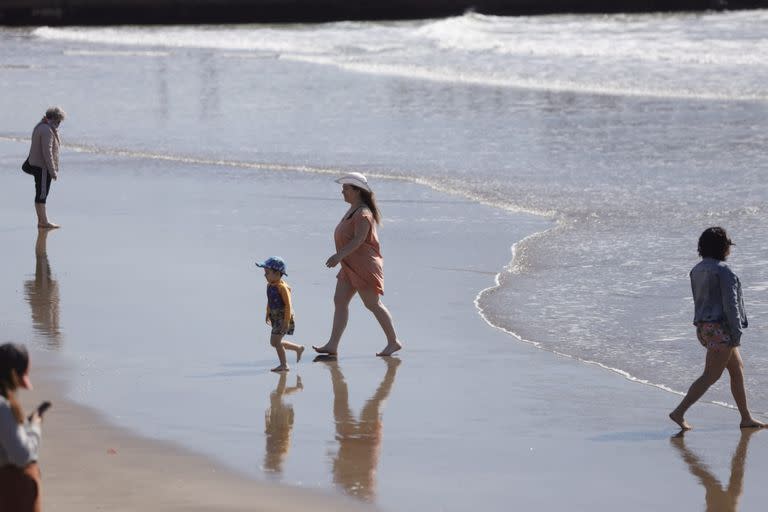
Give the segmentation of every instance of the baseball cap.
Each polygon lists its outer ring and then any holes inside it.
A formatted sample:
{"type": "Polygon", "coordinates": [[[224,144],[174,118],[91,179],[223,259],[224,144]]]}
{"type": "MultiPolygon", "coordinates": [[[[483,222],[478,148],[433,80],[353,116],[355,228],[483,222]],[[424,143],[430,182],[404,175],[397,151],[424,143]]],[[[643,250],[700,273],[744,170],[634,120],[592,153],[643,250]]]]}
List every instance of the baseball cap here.
{"type": "Polygon", "coordinates": [[[335,182],[341,184],[349,184],[357,187],[367,191],[368,192],[372,192],[367,179],[362,173],[354,172],[346,174],[341,177],[336,179],[335,182]]]}
{"type": "Polygon", "coordinates": [[[268,268],[279,272],[282,274],[287,276],[286,265],[283,259],[279,257],[275,256],[276,257],[269,257],[263,263],[256,262],[256,266],[263,268],[268,268]]]}

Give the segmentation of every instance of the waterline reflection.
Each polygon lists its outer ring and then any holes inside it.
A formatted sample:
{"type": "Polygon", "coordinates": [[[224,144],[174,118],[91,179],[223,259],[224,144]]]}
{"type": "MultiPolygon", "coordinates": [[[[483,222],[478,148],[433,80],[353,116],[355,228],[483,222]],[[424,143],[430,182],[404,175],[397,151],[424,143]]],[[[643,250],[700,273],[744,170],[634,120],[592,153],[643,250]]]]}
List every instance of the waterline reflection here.
{"type": "Polygon", "coordinates": [[[693,451],[686,446],[684,438],[685,432],[683,431],[671,438],[671,444],[678,450],[692,475],[697,478],[705,489],[706,507],[707,512],[737,512],[739,500],[742,494],[746,459],[749,440],[759,429],[742,429],[740,438],[731,460],[731,471],[728,485],[724,488],[718,479],[693,451]]]}
{"type": "Polygon", "coordinates": [[[334,396],[333,408],[338,448],[333,460],[332,467],[334,483],[349,495],[370,502],[374,501],[376,494],[376,472],[378,464],[383,430],[381,407],[389,395],[395,380],[397,369],[401,362],[398,358],[386,357],[382,359],[387,366],[385,375],[373,395],[365,404],[358,419],[353,416],[349,404],[349,394],[347,384],[338,362],[334,360],[324,360],[330,372],[334,396]]]}
{"type": "Polygon", "coordinates": [[[60,325],[60,311],[59,306],[60,298],[58,281],[53,277],[47,251],[47,238],[52,230],[39,228],[35,248],[36,265],[34,279],[27,280],[24,285],[26,299],[31,309],[31,317],[34,330],[46,340],[46,345],[50,348],[57,349],[61,347],[62,335],[60,325]]]}

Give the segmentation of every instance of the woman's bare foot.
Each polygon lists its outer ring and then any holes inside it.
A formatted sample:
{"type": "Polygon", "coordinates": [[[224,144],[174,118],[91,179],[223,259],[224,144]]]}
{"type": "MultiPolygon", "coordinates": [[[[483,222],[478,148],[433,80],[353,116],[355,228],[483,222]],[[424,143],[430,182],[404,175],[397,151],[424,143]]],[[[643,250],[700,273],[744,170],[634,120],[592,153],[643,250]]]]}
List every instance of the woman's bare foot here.
{"type": "Polygon", "coordinates": [[[398,341],[396,341],[392,344],[388,344],[382,351],[375,354],[380,357],[385,357],[390,356],[396,352],[402,349],[402,344],[398,341]]]}
{"type": "Polygon", "coordinates": [[[60,228],[60,225],[48,222],[49,223],[42,224],[38,224],[38,228],[41,229],[55,229],[60,228]]]}
{"type": "Polygon", "coordinates": [[[290,368],[286,365],[280,365],[270,370],[273,372],[281,373],[282,372],[286,372],[290,371],[290,368]]]}
{"type": "Polygon", "coordinates": [[[320,347],[316,346],[313,345],[312,347],[317,353],[321,354],[325,354],[334,356],[338,354],[337,353],[335,349],[333,350],[327,348],[327,344],[320,347]]]}
{"type": "Polygon", "coordinates": [[[683,416],[675,411],[671,412],[668,417],[677,424],[683,430],[691,430],[693,427],[684,420],[683,416]]]}
{"type": "Polygon", "coordinates": [[[750,418],[749,420],[743,421],[740,424],[740,428],[750,428],[757,429],[764,428],[768,427],[766,424],[750,418]]]}
{"type": "Polygon", "coordinates": [[[306,348],[302,345],[297,351],[296,360],[297,364],[300,361],[302,356],[305,349],[306,348]]]}

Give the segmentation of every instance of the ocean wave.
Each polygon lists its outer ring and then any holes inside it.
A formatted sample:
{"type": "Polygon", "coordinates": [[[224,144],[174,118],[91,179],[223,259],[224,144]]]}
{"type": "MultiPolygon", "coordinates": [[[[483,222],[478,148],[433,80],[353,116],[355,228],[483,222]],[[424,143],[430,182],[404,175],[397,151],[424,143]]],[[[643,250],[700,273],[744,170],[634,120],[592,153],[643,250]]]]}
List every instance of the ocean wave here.
{"type": "Polygon", "coordinates": [[[418,28],[417,33],[443,49],[478,52],[491,52],[512,56],[568,59],[581,58],[655,62],[669,65],[682,64],[737,66],[757,65],[765,66],[766,62],[763,56],[768,50],[768,39],[751,35],[760,33],[768,19],[768,11],[760,11],[749,17],[722,13],[698,15],[641,15],[577,16],[501,17],[472,14],[433,22],[418,28]],[[732,23],[722,23],[724,17],[732,23]],[[696,25],[690,22],[696,17],[696,25]]]}
{"type": "Polygon", "coordinates": [[[768,20],[768,11],[757,11],[746,17],[741,13],[653,15],[498,17],[470,13],[448,19],[393,23],[353,22],[290,26],[237,25],[233,26],[138,27],[41,27],[32,31],[33,37],[86,44],[143,47],[149,50],[130,50],[67,48],[65,55],[98,57],[113,51],[117,55],[160,56],[159,49],[182,51],[189,49],[209,49],[229,58],[238,56],[277,58],[335,67],[357,73],[396,76],[405,78],[538,91],[716,101],[766,101],[768,97],[765,81],[754,79],[768,72],[768,64],[762,56],[768,52],[768,39],[762,36],[762,28],[768,20]]]}

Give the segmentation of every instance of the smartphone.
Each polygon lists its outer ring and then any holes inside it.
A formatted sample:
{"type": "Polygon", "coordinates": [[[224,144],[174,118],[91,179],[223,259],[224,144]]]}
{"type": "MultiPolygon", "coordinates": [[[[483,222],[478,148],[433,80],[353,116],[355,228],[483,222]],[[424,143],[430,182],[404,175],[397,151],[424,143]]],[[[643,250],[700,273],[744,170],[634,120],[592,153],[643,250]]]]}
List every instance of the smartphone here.
{"type": "MultiPolygon", "coordinates": [[[[41,417],[42,417],[44,413],[52,405],[50,401],[43,401],[37,408],[35,412],[41,417]]],[[[31,421],[34,414],[35,413],[33,413],[29,415],[28,420],[31,421]]]]}

